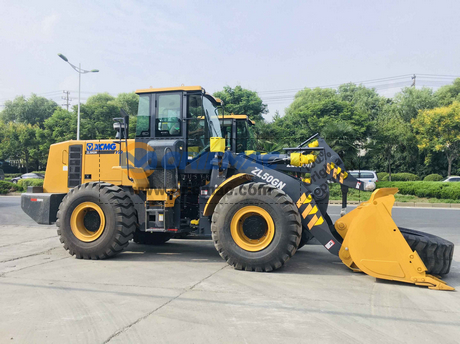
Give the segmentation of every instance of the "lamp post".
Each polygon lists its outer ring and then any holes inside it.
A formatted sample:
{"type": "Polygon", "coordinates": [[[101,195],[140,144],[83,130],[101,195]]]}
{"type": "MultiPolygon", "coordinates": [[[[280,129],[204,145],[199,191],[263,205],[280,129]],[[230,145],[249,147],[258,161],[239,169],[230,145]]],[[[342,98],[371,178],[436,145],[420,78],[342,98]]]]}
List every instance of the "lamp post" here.
{"type": "Polygon", "coordinates": [[[96,69],[90,70],[85,70],[81,68],[80,62],[78,67],[69,62],[67,58],[62,54],[58,54],[58,56],[70,65],[73,69],[79,73],[79,80],[78,101],[78,109],[77,130],[77,140],[81,139],[80,138],[80,103],[81,83],[81,76],[82,74],[99,72],[100,71],[96,69]]]}

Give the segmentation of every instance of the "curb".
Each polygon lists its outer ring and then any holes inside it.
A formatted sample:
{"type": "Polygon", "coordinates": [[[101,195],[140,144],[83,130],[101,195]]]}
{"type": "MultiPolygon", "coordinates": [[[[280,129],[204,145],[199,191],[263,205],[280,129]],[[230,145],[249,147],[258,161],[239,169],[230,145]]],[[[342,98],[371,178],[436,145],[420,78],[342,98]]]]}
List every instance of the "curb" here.
{"type": "MultiPolygon", "coordinates": [[[[394,206],[401,207],[423,208],[445,208],[449,209],[451,208],[456,209],[460,209],[460,203],[429,203],[407,202],[396,202],[395,201],[394,206]]],[[[341,201],[335,200],[330,200],[329,203],[331,205],[341,205],[342,203],[341,201]]],[[[350,205],[358,205],[362,202],[356,201],[348,201],[347,204],[350,205]]]]}

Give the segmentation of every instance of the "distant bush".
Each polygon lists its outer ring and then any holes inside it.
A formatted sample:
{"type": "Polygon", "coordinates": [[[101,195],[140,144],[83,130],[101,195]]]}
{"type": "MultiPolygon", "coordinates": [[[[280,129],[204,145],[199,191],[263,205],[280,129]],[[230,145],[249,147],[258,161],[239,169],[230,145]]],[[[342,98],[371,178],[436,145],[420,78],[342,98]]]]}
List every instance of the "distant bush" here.
{"type": "Polygon", "coordinates": [[[30,186],[43,186],[44,179],[22,179],[20,180],[19,180],[17,185],[20,187],[18,188],[24,190],[22,191],[27,191],[27,187],[30,186]]]}
{"type": "Polygon", "coordinates": [[[19,190],[20,189],[18,185],[12,183],[7,181],[0,181],[0,194],[6,194],[10,192],[14,192],[19,190]]]}
{"type": "MultiPolygon", "coordinates": [[[[421,179],[416,175],[411,173],[410,173],[395,173],[391,175],[391,181],[417,181],[421,179]]],[[[389,175],[385,176],[381,179],[379,177],[379,180],[384,181],[389,181],[389,175]]]]}
{"type": "Polygon", "coordinates": [[[388,177],[388,173],[386,172],[378,172],[377,175],[377,177],[379,181],[386,177],[387,175],[388,177]]]}
{"type": "Polygon", "coordinates": [[[460,183],[450,182],[443,183],[437,182],[421,181],[399,182],[390,182],[384,181],[377,183],[377,188],[384,188],[395,187],[399,189],[399,193],[405,195],[412,195],[423,198],[451,199],[456,200],[460,200],[460,183]]]}
{"type": "Polygon", "coordinates": [[[424,181],[440,181],[444,179],[441,175],[437,174],[429,174],[431,175],[427,175],[423,180],[424,181]]]}
{"type": "Polygon", "coordinates": [[[5,173],[5,180],[10,181],[11,179],[22,175],[21,173],[5,173]]]}

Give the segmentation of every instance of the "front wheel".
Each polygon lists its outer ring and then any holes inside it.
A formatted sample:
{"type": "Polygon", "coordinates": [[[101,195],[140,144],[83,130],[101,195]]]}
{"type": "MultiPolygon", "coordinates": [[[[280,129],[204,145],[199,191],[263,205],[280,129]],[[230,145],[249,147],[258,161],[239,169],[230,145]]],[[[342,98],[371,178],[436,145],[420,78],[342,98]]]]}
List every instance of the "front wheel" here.
{"type": "Polygon", "coordinates": [[[280,190],[272,186],[261,183],[247,183],[232,190],[221,199],[216,207],[212,218],[211,231],[215,246],[221,257],[236,269],[252,271],[270,271],[280,268],[296,251],[300,241],[302,228],[299,212],[290,197],[280,190]]]}

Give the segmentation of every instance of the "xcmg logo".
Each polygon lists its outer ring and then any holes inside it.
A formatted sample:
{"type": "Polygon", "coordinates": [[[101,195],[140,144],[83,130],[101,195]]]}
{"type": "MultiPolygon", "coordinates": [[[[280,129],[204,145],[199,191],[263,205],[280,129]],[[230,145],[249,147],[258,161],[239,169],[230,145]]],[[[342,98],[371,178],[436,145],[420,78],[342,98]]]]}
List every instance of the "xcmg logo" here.
{"type": "Polygon", "coordinates": [[[99,144],[87,143],[86,148],[87,151],[112,151],[117,149],[116,144],[114,143],[108,144],[110,143],[103,143],[99,144]]]}

